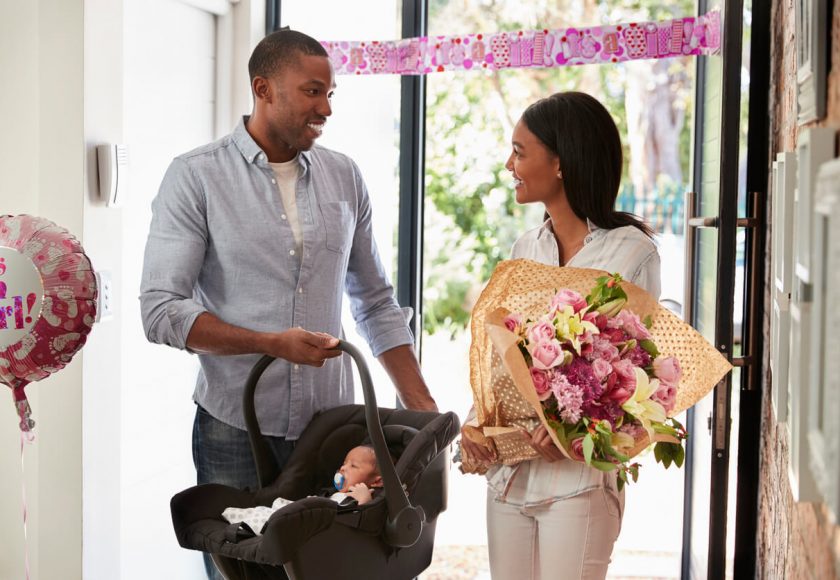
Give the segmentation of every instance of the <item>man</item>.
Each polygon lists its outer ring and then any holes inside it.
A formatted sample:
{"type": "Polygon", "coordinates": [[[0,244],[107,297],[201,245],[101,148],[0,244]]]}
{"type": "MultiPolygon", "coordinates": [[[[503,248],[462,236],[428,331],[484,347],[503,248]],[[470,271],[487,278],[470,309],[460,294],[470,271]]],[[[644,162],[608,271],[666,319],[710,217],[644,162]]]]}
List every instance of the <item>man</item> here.
{"type": "Polygon", "coordinates": [[[292,30],[280,30],[261,40],[248,62],[255,108],[229,136],[176,158],[169,167],[153,205],[153,217],[146,249],[140,301],[148,340],[199,353],[201,365],[194,396],[198,408],[193,433],[193,451],[199,483],[217,482],[239,487],[256,486],[257,480],[241,408],[242,391],[250,369],[262,353],[279,357],[264,374],[256,393],[257,414],[263,434],[270,441],[279,466],[285,465],[295,441],[316,412],[353,401],[350,360],[335,349],[340,332],[342,290],[346,288],[358,329],[393,380],[405,407],[421,410],[436,410],[412,348],[413,339],[380,262],[372,231],[370,199],[356,164],[346,156],[314,145],[331,113],[331,99],[335,85],[333,68],[324,48],[312,38],[292,30]]]}

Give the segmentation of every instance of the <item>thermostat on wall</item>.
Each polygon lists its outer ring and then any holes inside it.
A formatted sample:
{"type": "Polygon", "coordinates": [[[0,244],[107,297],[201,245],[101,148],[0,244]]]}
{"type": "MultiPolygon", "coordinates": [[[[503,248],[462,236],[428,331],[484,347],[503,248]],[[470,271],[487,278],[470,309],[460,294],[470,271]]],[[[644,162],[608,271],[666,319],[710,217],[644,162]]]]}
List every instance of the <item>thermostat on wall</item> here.
{"type": "Polygon", "coordinates": [[[96,146],[97,151],[99,178],[99,186],[100,198],[105,201],[108,207],[120,205],[126,190],[126,178],[128,159],[127,146],[120,144],[105,144],[96,146]]]}

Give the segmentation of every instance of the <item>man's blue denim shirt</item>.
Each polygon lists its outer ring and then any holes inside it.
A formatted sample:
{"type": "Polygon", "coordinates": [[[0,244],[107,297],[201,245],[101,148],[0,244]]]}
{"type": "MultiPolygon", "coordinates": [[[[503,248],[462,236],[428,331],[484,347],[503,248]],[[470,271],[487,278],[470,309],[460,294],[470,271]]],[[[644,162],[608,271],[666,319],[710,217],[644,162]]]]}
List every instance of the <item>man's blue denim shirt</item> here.
{"type": "MultiPolygon", "coordinates": [[[[375,357],[394,347],[414,343],[403,310],[399,307],[381,263],[372,232],[370,198],[357,166],[348,156],[318,146],[297,156],[301,169],[295,194],[303,240],[302,256],[295,249],[295,243],[267,157],[245,129],[245,117],[231,135],[173,159],[152,206],[153,216],[145,253],[140,299],[144,328],[150,341],[184,349],[192,324],[201,313],[209,311],[227,323],[258,331],[278,332],[295,326],[340,336],[342,295],[346,290],[359,333],[367,340],[375,357]]],[[[316,412],[354,401],[349,356],[330,358],[321,369],[277,360],[265,372],[256,391],[256,410],[264,434],[296,439],[316,412]]],[[[241,400],[246,377],[260,355],[223,356],[199,354],[201,365],[193,399],[220,421],[245,429],[241,400]]]]}

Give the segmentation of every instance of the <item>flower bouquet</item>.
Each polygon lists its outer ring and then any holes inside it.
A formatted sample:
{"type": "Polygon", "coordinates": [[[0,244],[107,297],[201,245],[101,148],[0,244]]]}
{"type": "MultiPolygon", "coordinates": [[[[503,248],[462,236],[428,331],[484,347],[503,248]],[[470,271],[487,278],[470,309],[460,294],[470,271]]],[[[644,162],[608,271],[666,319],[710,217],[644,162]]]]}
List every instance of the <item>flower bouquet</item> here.
{"type": "MultiPolygon", "coordinates": [[[[471,376],[477,416],[464,433],[477,442],[496,449],[501,463],[511,464],[537,456],[520,434],[543,424],[558,448],[569,458],[608,472],[616,471],[619,487],[638,478],[638,465],[630,460],[653,443],[655,458],[666,466],[683,464],[685,429],[672,417],[704,396],[731,366],[700,334],[658,304],[653,297],[614,274],[592,270],[550,267],[523,259],[500,263],[473,311],[473,343],[471,347],[471,376]]],[[[461,468],[468,472],[483,472],[489,466],[464,462],[461,468]]]]}

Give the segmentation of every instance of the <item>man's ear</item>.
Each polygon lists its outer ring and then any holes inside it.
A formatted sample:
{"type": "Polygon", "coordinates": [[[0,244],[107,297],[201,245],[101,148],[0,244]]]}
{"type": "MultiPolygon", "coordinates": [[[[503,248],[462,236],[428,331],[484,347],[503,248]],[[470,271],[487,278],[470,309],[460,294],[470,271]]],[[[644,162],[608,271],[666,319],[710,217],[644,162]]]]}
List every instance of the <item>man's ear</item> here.
{"type": "Polygon", "coordinates": [[[273,97],[270,83],[265,77],[255,76],[252,82],[252,90],[255,98],[263,100],[270,103],[273,97]]]}

